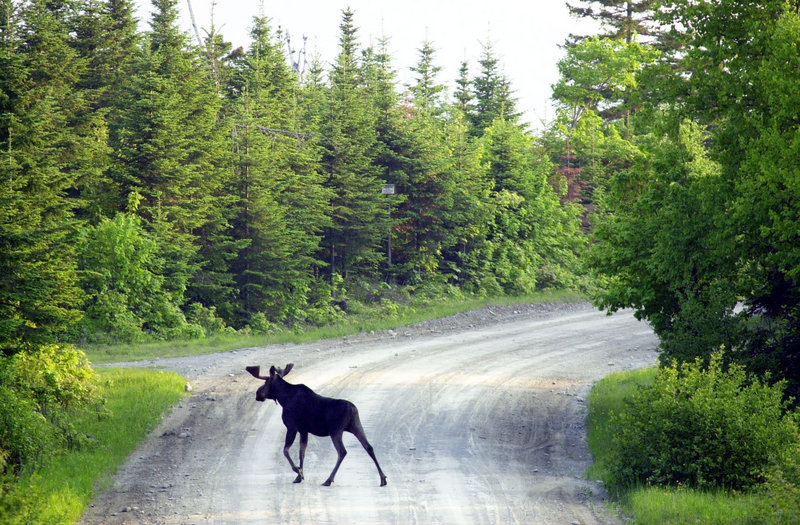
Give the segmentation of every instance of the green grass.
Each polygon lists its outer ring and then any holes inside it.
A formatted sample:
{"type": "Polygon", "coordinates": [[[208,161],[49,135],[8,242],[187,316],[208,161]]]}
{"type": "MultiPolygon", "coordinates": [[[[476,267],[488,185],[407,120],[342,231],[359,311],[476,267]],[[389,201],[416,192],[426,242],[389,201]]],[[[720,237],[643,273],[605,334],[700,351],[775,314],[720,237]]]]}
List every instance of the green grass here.
{"type": "Polygon", "coordinates": [[[658,525],[694,523],[708,525],[740,525],[765,523],[759,516],[760,510],[757,494],[732,494],[724,491],[714,492],[704,492],[695,490],[654,487],[632,490],[625,498],[625,506],[629,508],[636,524],[645,525],[658,525]]]}
{"type": "MultiPolygon", "coordinates": [[[[765,523],[763,516],[764,508],[757,494],[732,493],[724,491],[707,492],[684,488],[640,487],[631,489],[619,495],[622,511],[632,517],[634,523],[642,525],[681,524],[704,524],[733,525],[765,523]]],[[[624,406],[626,398],[639,387],[653,383],[656,375],[656,368],[611,374],[597,383],[588,396],[588,443],[596,462],[587,470],[586,476],[590,479],[608,480],[605,463],[611,450],[614,429],[609,422],[610,414],[619,412],[624,406]]]]}
{"type": "Polygon", "coordinates": [[[624,406],[626,398],[639,387],[651,384],[655,381],[656,373],[656,367],[632,371],[615,373],[599,381],[592,389],[587,400],[588,411],[587,420],[588,431],[587,440],[595,459],[594,464],[587,470],[587,476],[591,479],[606,479],[606,461],[611,448],[610,446],[614,430],[609,421],[611,414],[620,412],[624,406]]]}
{"type": "Polygon", "coordinates": [[[385,310],[377,307],[349,315],[340,323],[321,327],[300,327],[294,330],[286,330],[267,335],[232,333],[221,334],[201,339],[187,340],[157,341],[145,343],[112,345],[90,345],[82,347],[92,363],[100,364],[132,360],[140,360],[206,354],[256,346],[287,343],[301,343],[356,334],[364,332],[392,329],[428,320],[442,318],[487,306],[548,302],[576,302],[586,300],[585,296],[569,291],[549,291],[523,297],[479,298],[462,300],[457,302],[444,300],[427,304],[402,304],[388,316],[385,310]]]}
{"type": "Polygon", "coordinates": [[[91,437],[86,445],[56,457],[33,476],[19,480],[16,490],[24,509],[19,516],[0,516],[0,523],[68,524],[78,519],[95,492],[108,487],[117,468],[161,419],[163,413],[184,394],[185,380],[176,374],[144,369],[105,369],[97,371],[100,381],[100,395],[107,401],[99,417],[97,412],[84,414],[74,425],[91,437]]]}

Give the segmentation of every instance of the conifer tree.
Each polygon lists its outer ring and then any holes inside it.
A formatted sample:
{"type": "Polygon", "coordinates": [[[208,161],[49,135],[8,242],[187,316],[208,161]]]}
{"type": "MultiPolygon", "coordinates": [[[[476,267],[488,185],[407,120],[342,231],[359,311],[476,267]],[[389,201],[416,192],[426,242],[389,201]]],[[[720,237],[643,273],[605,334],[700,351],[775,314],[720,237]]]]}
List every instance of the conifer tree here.
{"type": "Polygon", "coordinates": [[[118,117],[111,125],[111,135],[116,157],[116,164],[113,175],[125,198],[134,192],[142,196],[138,211],[160,243],[166,281],[178,304],[182,304],[188,291],[195,299],[208,304],[219,304],[230,294],[232,281],[224,266],[236,248],[230,242],[226,225],[231,203],[219,200],[224,183],[226,156],[224,128],[217,123],[221,102],[206,65],[195,51],[189,48],[186,36],[178,29],[176,0],[153,0],[154,11],[151,20],[151,29],[141,53],[133,63],[131,78],[125,88],[118,117]]]}
{"type": "Polygon", "coordinates": [[[488,281],[499,287],[499,291],[510,294],[530,293],[538,286],[565,285],[564,280],[575,266],[573,239],[577,239],[577,209],[570,207],[562,208],[556,194],[547,179],[554,168],[545,155],[533,150],[530,137],[513,124],[498,117],[482,136],[483,156],[492,182],[492,198],[494,217],[490,222],[490,231],[481,258],[488,281]]]}
{"type": "Polygon", "coordinates": [[[78,87],[88,103],[80,126],[93,131],[99,142],[98,153],[92,164],[97,168],[90,180],[85,180],[81,187],[81,197],[84,208],[79,215],[95,223],[103,217],[111,217],[124,206],[108,174],[111,153],[107,132],[107,122],[115,121],[121,86],[127,81],[132,61],[138,51],[139,37],[133,13],[134,8],[130,0],[112,0],[100,2],[93,0],[85,0],[81,9],[76,12],[74,21],[75,31],[74,47],[87,64],[78,87]]]}
{"type": "Polygon", "coordinates": [[[415,84],[409,86],[412,96],[412,106],[404,109],[403,117],[397,121],[396,139],[393,145],[396,162],[390,181],[396,183],[399,194],[397,216],[399,222],[395,235],[397,274],[404,283],[419,282],[435,279],[443,263],[442,253],[457,243],[459,230],[455,226],[454,215],[465,211],[455,207],[465,204],[459,199],[461,188],[457,187],[458,177],[449,145],[444,117],[445,108],[441,97],[445,89],[435,78],[440,69],[434,62],[435,49],[427,41],[420,51],[418,63],[411,69],[418,74],[415,84]]]}
{"type": "MultiPolygon", "coordinates": [[[[573,16],[581,18],[587,18],[600,22],[603,32],[594,36],[623,40],[627,43],[632,43],[636,35],[645,37],[658,35],[657,25],[653,21],[653,17],[656,6],[656,0],[577,0],[578,3],[567,2],[567,7],[573,16]]],[[[567,44],[572,45],[583,40],[587,36],[578,36],[571,34],[567,44]]]]}
{"type": "Polygon", "coordinates": [[[240,307],[246,316],[256,313],[265,314],[270,321],[295,320],[301,318],[300,310],[307,306],[317,264],[316,256],[323,228],[328,225],[327,208],[328,197],[322,186],[322,175],[317,171],[318,151],[313,138],[299,128],[297,101],[297,79],[283,58],[279,41],[274,40],[266,18],[256,18],[251,34],[251,47],[244,57],[236,81],[242,91],[233,114],[235,163],[234,187],[240,202],[239,212],[234,222],[236,238],[246,243],[234,265],[240,297],[240,307]]]}
{"type": "Polygon", "coordinates": [[[456,81],[457,87],[454,96],[454,107],[465,115],[470,114],[473,108],[473,104],[474,96],[472,90],[472,85],[469,76],[469,69],[467,61],[462,61],[459,70],[459,75],[456,81]]]}
{"type": "Polygon", "coordinates": [[[436,82],[436,78],[441,70],[441,66],[437,66],[434,62],[435,49],[430,41],[426,40],[418,51],[419,58],[417,64],[410,69],[415,75],[415,83],[409,86],[412,94],[412,99],[416,108],[437,113],[441,113],[442,109],[442,97],[445,91],[445,86],[436,82]]]}
{"type": "Polygon", "coordinates": [[[473,79],[472,84],[475,96],[475,107],[468,115],[472,128],[472,136],[481,136],[486,128],[490,126],[495,119],[501,118],[516,125],[521,114],[516,110],[516,100],[513,96],[510,82],[501,69],[499,60],[489,42],[483,46],[483,53],[479,62],[481,66],[481,73],[473,79]]]}
{"type": "Polygon", "coordinates": [[[85,100],[76,88],[86,65],[73,47],[72,34],[65,5],[35,0],[24,4],[3,0],[0,4],[0,150],[0,263],[4,275],[0,282],[0,353],[13,354],[28,345],[54,340],[56,333],[78,318],[81,294],[76,285],[75,260],[72,237],[75,226],[73,215],[76,202],[70,197],[81,180],[91,170],[92,140],[72,126],[85,109],[85,100]]]}
{"type": "Polygon", "coordinates": [[[380,168],[373,163],[376,137],[374,114],[369,108],[369,94],[363,85],[362,68],[358,58],[357,28],[353,25],[353,12],[348,9],[343,12],[339,43],[340,49],[330,74],[330,89],[326,115],[321,124],[322,135],[327,137],[323,164],[327,178],[326,186],[333,194],[331,209],[333,224],[326,232],[323,244],[331,275],[338,273],[346,277],[351,272],[370,274],[377,270],[383,257],[380,246],[388,227],[386,210],[381,193],[380,168]]]}

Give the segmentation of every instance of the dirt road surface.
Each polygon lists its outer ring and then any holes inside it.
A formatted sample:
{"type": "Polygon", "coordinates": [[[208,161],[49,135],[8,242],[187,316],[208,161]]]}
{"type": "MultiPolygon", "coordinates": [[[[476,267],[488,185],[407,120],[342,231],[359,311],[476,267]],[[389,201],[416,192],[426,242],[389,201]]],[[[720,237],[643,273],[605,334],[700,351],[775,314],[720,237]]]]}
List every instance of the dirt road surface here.
{"type": "Polygon", "coordinates": [[[653,365],[657,341],[648,325],[635,320],[629,311],[607,316],[584,304],[496,308],[397,330],[302,345],[280,345],[198,357],[164,360],[154,364],[189,376],[193,391],[162,422],[118,473],[111,488],[96,498],[79,524],[222,524],[303,523],[360,524],[401,523],[477,524],[482,523],[569,524],[618,523],[605,506],[602,486],[583,477],[592,460],[585,442],[585,398],[593,382],[612,372],[653,365]],[[305,465],[305,483],[293,484],[295,476],[282,454],[284,435],[280,405],[255,402],[255,391],[261,383],[244,372],[245,365],[296,364],[286,381],[306,384],[322,395],[349,399],[357,405],[367,434],[389,482],[382,488],[374,465],[352,434],[344,434],[348,453],[331,488],[321,486],[337,461],[330,439],[310,436],[305,465]]]}

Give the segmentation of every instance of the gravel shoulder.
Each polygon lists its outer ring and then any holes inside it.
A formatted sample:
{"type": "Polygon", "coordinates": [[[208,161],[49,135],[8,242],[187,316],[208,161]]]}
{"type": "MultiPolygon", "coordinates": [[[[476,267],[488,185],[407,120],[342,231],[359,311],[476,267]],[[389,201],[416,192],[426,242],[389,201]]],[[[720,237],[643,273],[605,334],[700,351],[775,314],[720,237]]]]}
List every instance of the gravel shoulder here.
{"type": "Polygon", "coordinates": [[[612,372],[654,365],[657,341],[649,326],[634,319],[630,311],[608,316],[586,304],[542,304],[493,307],[398,329],[300,345],[290,344],[245,349],[219,354],[133,363],[128,366],[153,366],[176,371],[189,379],[193,393],[176,406],[119,471],[111,488],[96,497],[79,524],[178,523],[228,524],[277,522],[288,523],[617,523],[617,519],[606,511],[603,487],[583,477],[592,460],[585,442],[585,397],[593,382],[612,372]],[[285,432],[277,405],[254,401],[259,382],[244,371],[246,365],[282,365],[296,363],[286,381],[305,384],[323,395],[353,400],[389,483],[381,488],[375,466],[351,434],[344,435],[348,453],[332,487],[320,487],[335,463],[335,452],[329,438],[309,437],[304,483],[297,485],[282,452],[285,432]]]}

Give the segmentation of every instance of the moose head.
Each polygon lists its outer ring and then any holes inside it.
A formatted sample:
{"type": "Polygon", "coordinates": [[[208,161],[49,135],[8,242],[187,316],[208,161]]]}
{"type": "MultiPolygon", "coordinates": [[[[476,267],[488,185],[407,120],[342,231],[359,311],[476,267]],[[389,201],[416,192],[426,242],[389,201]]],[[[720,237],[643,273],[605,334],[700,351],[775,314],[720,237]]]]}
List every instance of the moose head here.
{"type": "Polygon", "coordinates": [[[271,387],[272,386],[272,382],[278,380],[287,374],[295,366],[291,363],[286,365],[283,369],[277,368],[274,366],[271,367],[269,376],[260,376],[260,366],[247,366],[245,370],[258,379],[262,379],[266,382],[256,391],[256,400],[262,402],[268,399],[276,399],[271,387]]]}

